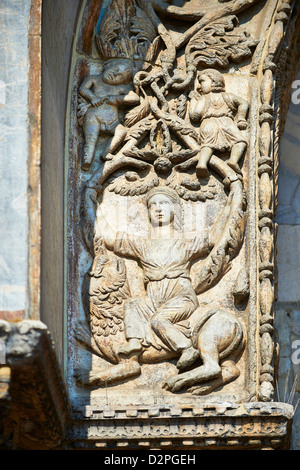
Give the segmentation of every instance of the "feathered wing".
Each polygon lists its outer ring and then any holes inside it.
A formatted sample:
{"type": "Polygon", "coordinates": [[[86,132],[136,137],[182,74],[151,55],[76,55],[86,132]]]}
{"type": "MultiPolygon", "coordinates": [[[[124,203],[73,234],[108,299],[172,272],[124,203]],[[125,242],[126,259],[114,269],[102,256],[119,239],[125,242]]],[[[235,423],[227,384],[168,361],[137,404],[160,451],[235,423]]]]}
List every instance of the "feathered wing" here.
{"type": "Polygon", "coordinates": [[[126,268],[124,260],[113,254],[95,256],[93,264],[93,269],[87,274],[83,288],[83,294],[85,310],[88,322],[90,326],[91,334],[100,352],[101,357],[113,363],[118,363],[118,358],[114,349],[115,344],[124,339],[123,308],[123,301],[130,296],[127,280],[126,268]]]}
{"type": "Polygon", "coordinates": [[[109,191],[122,196],[134,196],[146,194],[148,191],[159,184],[159,180],[153,169],[152,169],[143,175],[133,171],[129,171],[120,176],[116,178],[109,184],[108,189],[109,191]]]}

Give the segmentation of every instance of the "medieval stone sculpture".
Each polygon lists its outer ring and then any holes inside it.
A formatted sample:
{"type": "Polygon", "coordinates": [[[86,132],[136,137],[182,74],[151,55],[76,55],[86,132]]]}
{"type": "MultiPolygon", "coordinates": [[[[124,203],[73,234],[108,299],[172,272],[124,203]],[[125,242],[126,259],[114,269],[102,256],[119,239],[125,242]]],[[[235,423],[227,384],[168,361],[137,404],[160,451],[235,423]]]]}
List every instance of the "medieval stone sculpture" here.
{"type": "MultiPolygon", "coordinates": [[[[79,379],[87,383],[100,385],[106,383],[110,383],[138,375],[141,371],[140,362],[177,357],[177,368],[180,372],[190,367],[201,357],[203,364],[192,371],[166,381],[165,387],[173,391],[216,378],[225,383],[240,374],[230,355],[243,347],[243,330],[239,321],[225,311],[210,311],[204,316],[198,308],[198,300],[190,279],[189,266],[191,260],[207,256],[216,242],[215,235],[224,229],[228,213],[228,207],[216,222],[209,234],[205,229],[187,236],[177,231],[174,226],[176,211],[179,218],[181,213],[179,195],[173,190],[165,186],[158,186],[148,192],[146,202],[153,232],[150,238],[118,233],[111,233],[110,228],[102,218],[102,229],[106,236],[105,245],[119,256],[127,256],[137,259],[143,268],[146,296],[137,298],[125,296],[123,311],[118,317],[123,319],[126,344],[114,344],[115,359],[120,363],[107,370],[93,371],[87,375],[79,374],[79,379]],[[192,333],[187,319],[196,311],[199,322],[192,333]],[[218,362],[221,356],[228,359],[225,377],[222,377],[222,370],[218,362]]],[[[124,287],[118,283],[116,267],[111,273],[109,288],[106,292],[114,291],[113,286],[124,287]]],[[[92,307],[91,316],[92,329],[99,318],[92,307]]],[[[102,306],[98,295],[98,303],[100,312],[108,297],[104,296],[102,306]]],[[[98,292],[105,293],[103,282],[99,286],[98,292]]],[[[109,258],[102,253],[101,258],[107,263],[109,258]]],[[[98,255],[95,261],[98,269],[99,263],[98,255]]]]}
{"type": "MultiPolygon", "coordinates": [[[[85,145],[82,164],[82,169],[87,170],[89,169],[94,156],[96,144],[99,137],[106,134],[113,136],[115,141],[118,141],[119,136],[123,134],[123,126],[119,123],[118,107],[126,105],[135,104],[138,99],[130,88],[130,84],[132,81],[132,67],[130,63],[122,60],[114,60],[108,62],[105,66],[101,76],[89,76],[82,84],[79,90],[80,96],[85,100],[80,103],[79,112],[79,117],[82,123],[85,139],[85,145]]],[[[110,145],[113,149],[114,142],[110,145]]]]}
{"type": "MultiPolygon", "coordinates": [[[[171,397],[176,401],[177,394],[218,396],[223,393],[249,402],[256,396],[266,400],[272,397],[274,369],[271,363],[273,356],[271,303],[273,296],[272,262],[255,265],[258,257],[271,259],[270,242],[273,237],[268,148],[271,117],[270,96],[261,89],[262,107],[251,105],[260,93],[254,78],[263,49],[263,38],[257,35],[251,19],[254,11],[263,17],[261,0],[196,1],[180,4],[162,0],[111,0],[102,5],[88,4],[82,17],[84,26],[80,33],[71,107],[73,112],[70,175],[75,184],[71,191],[76,203],[70,213],[69,281],[74,291],[69,300],[70,364],[74,386],[108,399],[121,389],[134,401],[136,392],[149,394],[149,383],[157,389],[160,397],[171,397]],[[262,206],[257,222],[254,208],[257,198],[262,206]],[[261,125],[262,137],[256,137],[258,121],[261,125]],[[256,196],[256,174],[260,179],[256,196]],[[255,253],[259,242],[260,254],[255,253]],[[258,149],[262,156],[257,161],[258,149]],[[260,332],[255,328],[261,322],[260,332]],[[261,383],[256,380],[261,373],[261,383]]],[[[264,70],[264,82],[272,79],[268,68],[272,55],[270,51],[264,70]]]]}
{"type": "MultiPolygon", "coordinates": [[[[101,75],[87,76],[79,86],[78,118],[84,132],[82,169],[89,172],[81,207],[81,228],[87,249],[94,259],[90,270],[85,277],[82,292],[87,322],[82,321],[77,324],[76,333],[78,341],[107,362],[107,366],[77,369],[75,373],[78,384],[102,387],[138,377],[143,371],[143,364],[175,361],[177,373],[165,378],[161,386],[173,393],[182,390],[203,395],[234,380],[241,374],[236,364],[245,347],[246,331],[234,310],[225,308],[201,309],[198,296],[208,291],[224,277],[242,246],[245,233],[246,201],[241,166],[249,144],[248,121],[249,104],[247,99],[227,90],[224,77],[217,67],[229,63],[234,52],[235,60],[248,58],[255,44],[240,27],[236,17],[217,15],[215,10],[192,14],[201,23],[187,29],[182,38],[172,35],[157,16],[160,9],[167,11],[163,2],[125,2],[113,0],[104,15],[96,39],[100,56],[106,60],[101,75]],[[112,223],[100,213],[107,194],[131,200],[144,207],[149,216],[142,221],[146,232],[141,235],[127,231],[113,230],[112,223]],[[184,219],[186,204],[205,205],[220,200],[214,210],[213,220],[209,225],[201,224],[188,231],[184,219]],[[126,260],[134,260],[139,269],[141,294],[134,293],[130,285],[126,260]],[[106,134],[110,136],[102,156],[104,165],[94,158],[97,140],[106,134]],[[185,44],[185,66],[177,68],[178,50],[185,44]],[[211,48],[211,54],[203,51],[202,43],[211,48]],[[114,26],[108,21],[114,15],[114,26]]],[[[174,14],[189,18],[191,13],[183,7],[172,7],[174,14]]],[[[226,11],[233,7],[229,1],[226,11]]]]}
{"type": "Polygon", "coordinates": [[[190,114],[191,120],[200,121],[199,138],[201,145],[201,150],[199,154],[199,161],[197,165],[197,172],[200,177],[204,177],[208,175],[207,164],[214,152],[218,152],[230,151],[230,157],[227,163],[238,173],[240,169],[238,164],[247,146],[247,139],[238,131],[247,129],[246,117],[248,110],[248,103],[236,96],[231,94],[225,93],[225,83],[221,73],[213,69],[209,70],[205,70],[198,75],[199,89],[201,94],[198,98],[194,96],[191,101],[190,114]],[[234,122],[235,113],[237,116],[237,123],[234,122]]]}

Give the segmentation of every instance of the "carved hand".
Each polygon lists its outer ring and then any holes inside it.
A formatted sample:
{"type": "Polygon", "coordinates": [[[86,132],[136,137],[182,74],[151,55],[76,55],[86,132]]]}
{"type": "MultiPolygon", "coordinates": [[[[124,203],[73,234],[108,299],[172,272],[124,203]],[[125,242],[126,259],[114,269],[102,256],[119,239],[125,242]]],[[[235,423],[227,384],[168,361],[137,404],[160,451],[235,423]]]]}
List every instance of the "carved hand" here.
{"type": "Polygon", "coordinates": [[[248,123],[246,119],[239,119],[237,125],[240,130],[246,130],[248,127],[248,123]]]}
{"type": "Polygon", "coordinates": [[[106,97],[102,98],[96,98],[92,100],[91,101],[92,106],[94,107],[98,107],[100,106],[106,102],[108,98],[106,97]]]}

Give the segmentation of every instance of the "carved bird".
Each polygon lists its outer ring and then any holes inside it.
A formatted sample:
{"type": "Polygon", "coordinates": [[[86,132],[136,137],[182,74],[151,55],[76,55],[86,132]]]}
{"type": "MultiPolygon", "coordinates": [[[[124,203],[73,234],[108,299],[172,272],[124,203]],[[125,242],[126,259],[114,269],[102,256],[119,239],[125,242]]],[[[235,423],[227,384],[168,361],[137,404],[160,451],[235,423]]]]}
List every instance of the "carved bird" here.
{"type": "Polygon", "coordinates": [[[101,254],[96,256],[93,263],[92,269],[89,273],[90,280],[89,291],[89,295],[94,298],[95,305],[98,305],[100,310],[109,308],[113,305],[122,303],[123,299],[129,294],[126,283],[126,273],[124,261],[113,255],[106,255],[101,254]]]}
{"type": "Polygon", "coordinates": [[[113,254],[108,252],[104,254],[100,249],[100,253],[96,254],[91,270],[86,274],[83,290],[83,299],[88,322],[90,326],[91,334],[96,344],[101,356],[112,362],[116,362],[116,355],[112,346],[116,341],[115,336],[120,334],[124,341],[123,310],[123,301],[130,295],[127,280],[125,262],[113,254]]]}

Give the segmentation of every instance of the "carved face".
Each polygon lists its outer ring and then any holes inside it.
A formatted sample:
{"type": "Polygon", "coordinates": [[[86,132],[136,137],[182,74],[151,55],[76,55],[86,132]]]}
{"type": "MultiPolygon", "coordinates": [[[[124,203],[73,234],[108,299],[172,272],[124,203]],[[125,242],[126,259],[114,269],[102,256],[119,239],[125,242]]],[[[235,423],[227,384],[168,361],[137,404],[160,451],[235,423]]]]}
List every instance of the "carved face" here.
{"type": "Polygon", "coordinates": [[[118,85],[127,83],[131,80],[132,76],[132,69],[126,61],[121,61],[115,62],[108,63],[104,69],[102,76],[103,81],[108,84],[114,85],[118,85]]]}
{"type": "Polygon", "coordinates": [[[199,89],[200,93],[205,94],[207,94],[211,92],[213,88],[211,78],[207,75],[203,73],[203,74],[200,75],[198,79],[199,83],[199,89]]]}
{"type": "Polygon", "coordinates": [[[153,226],[159,226],[168,225],[173,222],[174,218],[174,205],[172,201],[166,196],[162,194],[156,194],[151,197],[148,202],[148,210],[149,218],[153,226]]]}

